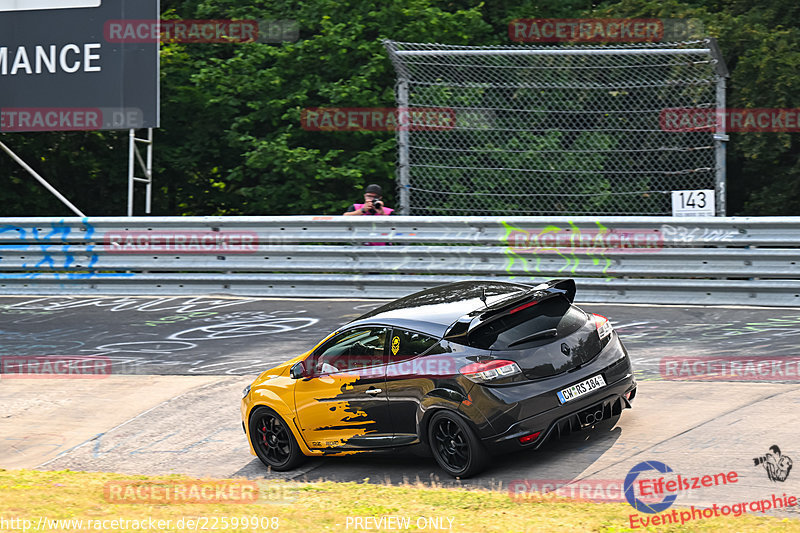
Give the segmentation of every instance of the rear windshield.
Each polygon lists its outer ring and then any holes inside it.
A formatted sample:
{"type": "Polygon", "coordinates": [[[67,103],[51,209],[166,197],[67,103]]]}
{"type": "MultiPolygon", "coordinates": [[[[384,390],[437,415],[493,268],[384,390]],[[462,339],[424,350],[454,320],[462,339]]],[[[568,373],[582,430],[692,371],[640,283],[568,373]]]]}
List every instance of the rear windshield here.
{"type": "Polygon", "coordinates": [[[469,344],[477,348],[502,350],[509,349],[520,349],[547,343],[575,332],[586,323],[587,315],[562,296],[546,299],[533,306],[525,308],[515,313],[506,315],[479,328],[470,335],[469,344]],[[518,344],[514,343],[534,334],[555,328],[557,332],[556,336],[541,338],[518,344]]]}

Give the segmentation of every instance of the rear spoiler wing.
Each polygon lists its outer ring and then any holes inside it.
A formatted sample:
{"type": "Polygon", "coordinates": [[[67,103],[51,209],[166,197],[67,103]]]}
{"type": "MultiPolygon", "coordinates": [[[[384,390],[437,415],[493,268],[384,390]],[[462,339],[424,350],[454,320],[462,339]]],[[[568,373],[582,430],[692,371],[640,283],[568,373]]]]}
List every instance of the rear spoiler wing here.
{"type": "Polygon", "coordinates": [[[483,309],[478,309],[460,317],[457,321],[450,325],[443,338],[463,344],[467,344],[470,333],[481,327],[498,319],[513,313],[522,308],[535,304],[552,297],[563,296],[572,304],[576,293],[576,285],[574,279],[556,279],[534,286],[522,293],[500,301],[483,309]]]}

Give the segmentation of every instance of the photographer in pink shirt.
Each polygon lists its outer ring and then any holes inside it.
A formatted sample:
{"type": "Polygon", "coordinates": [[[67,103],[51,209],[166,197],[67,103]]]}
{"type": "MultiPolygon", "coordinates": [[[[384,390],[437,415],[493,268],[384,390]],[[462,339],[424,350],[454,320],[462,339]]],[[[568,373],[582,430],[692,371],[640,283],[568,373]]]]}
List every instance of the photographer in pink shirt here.
{"type": "Polygon", "coordinates": [[[391,215],[395,209],[386,207],[382,200],[382,188],[376,184],[369,184],[364,191],[364,204],[352,204],[343,215],[347,216],[362,215],[391,215]]]}

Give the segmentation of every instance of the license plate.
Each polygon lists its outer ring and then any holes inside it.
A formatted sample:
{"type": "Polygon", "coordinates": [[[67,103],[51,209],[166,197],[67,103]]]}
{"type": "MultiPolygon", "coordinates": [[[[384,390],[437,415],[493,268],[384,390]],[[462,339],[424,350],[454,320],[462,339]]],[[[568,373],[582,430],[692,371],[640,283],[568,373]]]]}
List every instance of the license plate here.
{"type": "Polygon", "coordinates": [[[557,394],[560,401],[563,404],[569,401],[604,387],[606,383],[601,375],[596,375],[586,380],[571,386],[558,392],[557,394]]]}

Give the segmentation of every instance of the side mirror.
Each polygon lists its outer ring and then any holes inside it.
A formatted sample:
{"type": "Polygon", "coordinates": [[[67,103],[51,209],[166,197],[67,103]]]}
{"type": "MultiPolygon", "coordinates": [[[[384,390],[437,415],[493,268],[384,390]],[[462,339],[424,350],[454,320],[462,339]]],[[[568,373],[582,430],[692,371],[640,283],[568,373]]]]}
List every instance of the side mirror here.
{"type": "Polygon", "coordinates": [[[290,377],[293,379],[299,379],[305,376],[306,370],[304,365],[302,361],[292,366],[290,370],[290,377]]]}

